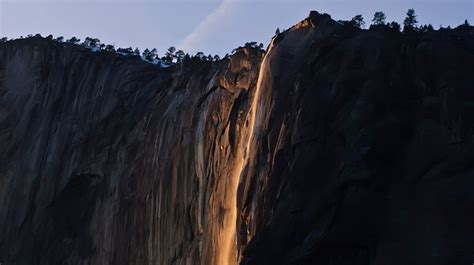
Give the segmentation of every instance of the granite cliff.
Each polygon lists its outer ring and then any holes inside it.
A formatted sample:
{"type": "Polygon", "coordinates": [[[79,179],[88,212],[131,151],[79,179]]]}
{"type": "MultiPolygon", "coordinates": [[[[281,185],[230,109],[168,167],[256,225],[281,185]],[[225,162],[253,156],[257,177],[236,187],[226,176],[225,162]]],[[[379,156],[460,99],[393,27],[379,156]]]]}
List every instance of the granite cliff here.
{"type": "Polygon", "coordinates": [[[472,26],[441,31],[402,33],[386,28],[361,30],[333,21],[329,15],[312,12],[309,17],[272,39],[266,52],[250,48],[240,48],[229,58],[216,62],[190,60],[165,68],[108,52],[96,52],[39,38],[16,40],[0,44],[0,263],[5,264],[203,264],[207,265],[308,264],[471,264],[474,260],[474,32],[472,26]]]}

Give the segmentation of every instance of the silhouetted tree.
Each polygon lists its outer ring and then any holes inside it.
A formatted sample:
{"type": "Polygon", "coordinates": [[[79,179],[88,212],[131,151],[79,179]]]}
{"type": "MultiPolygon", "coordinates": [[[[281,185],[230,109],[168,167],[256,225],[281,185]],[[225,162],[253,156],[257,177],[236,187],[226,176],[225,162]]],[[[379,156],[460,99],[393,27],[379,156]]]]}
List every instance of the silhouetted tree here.
{"type": "Polygon", "coordinates": [[[202,60],[203,60],[205,56],[203,52],[197,52],[195,56],[194,57],[198,58],[202,60]]]}
{"type": "Polygon", "coordinates": [[[133,50],[130,46],[129,48],[119,48],[118,47],[117,52],[122,54],[125,55],[131,55],[133,54],[133,50]]]}
{"type": "Polygon", "coordinates": [[[82,43],[81,45],[84,46],[90,46],[91,44],[91,39],[90,37],[86,37],[82,43]]]}
{"type": "Polygon", "coordinates": [[[365,25],[365,23],[362,15],[358,14],[360,15],[357,15],[351,19],[350,23],[354,26],[358,28],[363,28],[365,25]]]}
{"type": "Polygon", "coordinates": [[[6,37],[2,37],[0,40],[0,42],[4,42],[8,41],[8,38],[6,37]]]}
{"type": "Polygon", "coordinates": [[[108,51],[115,51],[115,49],[114,45],[109,45],[111,44],[107,45],[106,44],[105,50],[108,51]]]}
{"type": "Polygon", "coordinates": [[[257,42],[247,42],[246,44],[245,42],[245,47],[253,48],[257,48],[257,42]]]}
{"type": "Polygon", "coordinates": [[[47,36],[46,39],[53,40],[53,34],[52,36],[51,34],[47,36]]]}
{"type": "Polygon", "coordinates": [[[150,51],[153,57],[153,60],[158,58],[158,53],[156,48],[154,48],[150,51]]]}
{"type": "Polygon", "coordinates": [[[217,62],[218,61],[220,61],[220,59],[219,55],[214,55],[213,60],[217,62]]]}
{"type": "Polygon", "coordinates": [[[162,58],[165,62],[170,63],[172,63],[175,58],[175,56],[176,48],[172,46],[170,47],[169,47],[167,52],[166,52],[164,57],[162,58]]]}
{"type": "Polygon", "coordinates": [[[385,25],[386,16],[383,11],[378,11],[374,13],[374,18],[372,19],[373,25],[385,25]]]}
{"type": "Polygon", "coordinates": [[[389,23],[389,27],[395,30],[399,31],[401,30],[401,26],[398,22],[392,21],[393,22],[389,23]]]}
{"type": "Polygon", "coordinates": [[[64,41],[64,37],[62,36],[58,37],[54,40],[58,42],[63,42],[64,41]]]}
{"type": "Polygon", "coordinates": [[[84,46],[94,48],[98,47],[100,44],[100,40],[96,38],[86,37],[83,43],[81,44],[84,46]]]}
{"type": "Polygon", "coordinates": [[[410,9],[407,11],[407,15],[405,19],[404,20],[404,31],[408,30],[412,30],[416,29],[416,26],[418,22],[416,18],[415,10],[414,9],[410,9]]]}
{"type": "Polygon", "coordinates": [[[75,37],[72,37],[72,38],[66,41],[67,42],[73,44],[78,44],[80,41],[81,40],[75,37]]]}
{"type": "Polygon", "coordinates": [[[277,26],[276,32],[275,30],[275,35],[279,35],[281,33],[279,28],[277,26]]]}
{"type": "Polygon", "coordinates": [[[464,23],[460,25],[456,28],[459,29],[464,29],[468,30],[470,29],[470,25],[467,19],[464,20],[466,21],[462,22],[464,23]]]}
{"type": "Polygon", "coordinates": [[[260,49],[263,49],[264,48],[264,44],[262,43],[260,43],[259,46],[260,49]]]}
{"type": "Polygon", "coordinates": [[[142,53],[142,58],[148,61],[152,61],[154,59],[149,49],[147,47],[142,53]]]}
{"type": "Polygon", "coordinates": [[[172,46],[168,48],[168,52],[171,54],[174,54],[176,52],[176,48],[173,46],[172,46]]]}
{"type": "Polygon", "coordinates": [[[138,47],[134,50],[133,55],[140,56],[140,51],[138,47]]]}
{"type": "Polygon", "coordinates": [[[41,34],[37,33],[37,35],[36,33],[34,37],[41,38],[42,38],[41,34]]]}
{"type": "Polygon", "coordinates": [[[424,26],[420,27],[420,31],[423,32],[429,32],[434,30],[433,26],[430,24],[426,25],[422,25],[424,26]]]}
{"type": "Polygon", "coordinates": [[[183,58],[183,61],[187,61],[190,60],[191,57],[190,56],[187,52],[183,58]]]}
{"type": "Polygon", "coordinates": [[[175,56],[176,60],[179,64],[180,61],[181,63],[185,55],[184,51],[180,50],[179,50],[175,52],[175,56]]]}

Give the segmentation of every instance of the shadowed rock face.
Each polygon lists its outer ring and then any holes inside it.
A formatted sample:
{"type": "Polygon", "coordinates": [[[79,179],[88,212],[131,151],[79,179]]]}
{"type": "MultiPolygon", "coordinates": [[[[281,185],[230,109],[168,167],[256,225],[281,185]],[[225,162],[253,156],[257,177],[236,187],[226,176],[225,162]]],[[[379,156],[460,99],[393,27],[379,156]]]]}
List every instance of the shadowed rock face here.
{"type": "Polygon", "coordinates": [[[37,38],[0,43],[0,257],[2,264],[203,264],[207,265],[262,264],[471,264],[474,260],[474,76],[474,30],[470,28],[420,34],[402,34],[386,29],[363,31],[341,25],[327,16],[313,11],[309,17],[273,39],[266,54],[254,49],[241,49],[229,59],[216,63],[191,60],[169,68],[160,68],[135,58],[127,58],[105,52],[92,53],[84,49],[37,38]]]}
{"type": "Polygon", "coordinates": [[[326,16],[314,15],[274,39],[261,67],[260,100],[257,109],[256,136],[252,144],[250,172],[241,193],[242,225],[251,240],[243,253],[243,264],[440,264],[470,264],[474,259],[474,167],[474,32],[473,27],[462,30],[403,35],[388,29],[373,31],[360,31],[342,27],[326,16]]]}
{"type": "MultiPolygon", "coordinates": [[[[214,264],[220,247],[225,240],[235,242],[235,218],[230,221],[229,212],[237,206],[229,197],[236,198],[231,193],[236,162],[241,160],[245,125],[263,51],[241,49],[231,59],[217,63],[190,61],[170,69],[164,69],[144,63],[140,59],[126,58],[108,53],[94,53],[74,47],[67,47],[41,39],[10,41],[0,47],[1,86],[0,167],[0,261],[4,264],[147,264],[214,264]]],[[[237,253],[233,243],[232,253],[237,253]]]]}

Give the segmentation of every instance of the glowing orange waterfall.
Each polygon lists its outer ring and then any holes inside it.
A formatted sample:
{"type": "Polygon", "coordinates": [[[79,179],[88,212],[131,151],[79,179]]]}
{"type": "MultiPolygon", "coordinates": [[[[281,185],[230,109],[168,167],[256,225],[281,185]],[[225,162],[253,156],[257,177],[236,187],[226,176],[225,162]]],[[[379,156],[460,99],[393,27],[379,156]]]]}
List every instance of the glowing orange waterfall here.
{"type": "MultiPolygon", "coordinates": [[[[260,93],[263,81],[263,75],[266,73],[267,57],[265,56],[260,66],[260,71],[253,100],[251,105],[251,109],[248,117],[249,125],[248,130],[241,135],[241,148],[237,149],[235,166],[233,171],[229,178],[229,182],[227,187],[226,204],[230,208],[228,215],[225,219],[225,227],[220,237],[219,253],[217,253],[216,265],[234,265],[238,263],[237,250],[237,211],[237,192],[240,179],[243,170],[248,162],[251,150],[254,145],[254,136],[256,132],[257,109],[260,97],[260,93]]],[[[269,52],[272,46],[270,45],[269,52]]]]}

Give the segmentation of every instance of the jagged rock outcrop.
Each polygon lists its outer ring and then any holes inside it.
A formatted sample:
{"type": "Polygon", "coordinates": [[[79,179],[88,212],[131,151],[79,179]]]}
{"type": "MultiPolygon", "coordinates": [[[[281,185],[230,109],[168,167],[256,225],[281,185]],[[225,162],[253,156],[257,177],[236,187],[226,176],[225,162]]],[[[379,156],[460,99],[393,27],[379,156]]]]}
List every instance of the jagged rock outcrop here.
{"type": "Polygon", "coordinates": [[[474,259],[474,192],[474,75],[474,30],[469,27],[435,32],[402,34],[387,28],[363,31],[336,22],[328,15],[311,12],[309,17],[273,39],[266,54],[256,49],[244,48],[219,63],[189,60],[168,68],[164,68],[107,52],[93,53],[79,47],[36,38],[0,43],[0,230],[0,263],[5,264],[199,264],[211,265],[260,264],[470,264],[474,259]]]}

